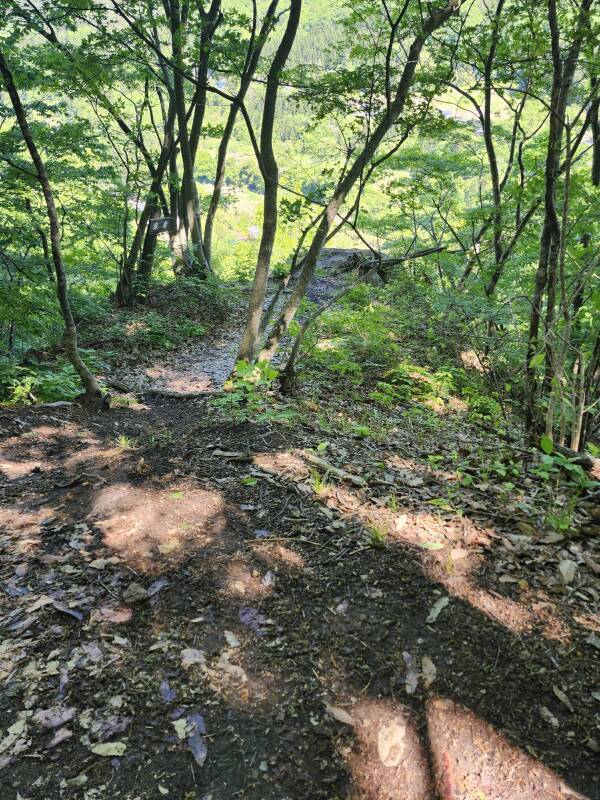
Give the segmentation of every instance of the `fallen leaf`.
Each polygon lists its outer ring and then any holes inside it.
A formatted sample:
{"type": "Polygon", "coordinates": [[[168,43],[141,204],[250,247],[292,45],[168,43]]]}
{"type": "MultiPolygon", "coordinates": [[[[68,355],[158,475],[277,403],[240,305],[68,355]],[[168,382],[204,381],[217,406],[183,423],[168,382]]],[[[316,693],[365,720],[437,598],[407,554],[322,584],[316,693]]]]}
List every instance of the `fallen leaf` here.
{"type": "Polygon", "coordinates": [[[530,537],[534,537],[538,535],[539,531],[533,526],[529,523],[523,521],[519,521],[516,525],[519,531],[525,535],[530,537]]]}
{"type": "Polygon", "coordinates": [[[83,621],[83,614],[80,612],[60,602],[54,601],[52,604],[53,608],[58,611],[72,617],[80,622],[83,621]]]}
{"type": "Polygon", "coordinates": [[[105,568],[109,563],[109,559],[105,558],[97,558],[88,564],[88,568],[89,567],[96,570],[100,570],[105,568]]]}
{"type": "Polygon", "coordinates": [[[206,727],[204,719],[201,714],[194,712],[188,716],[188,731],[189,735],[187,741],[188,746],[197,764],[202,767],[206,759],[208,751],[206,741],[203,736],[206,732],[206,727]]]}
{"type": "Polygon", "coordinates": [[[241,646],[241,644],[239,640],[232,631],[226,630],[224,632],[224,636],[228,645],[233,648],[237,648],[241,646]]]}
{"type": "Polygon", "coordinates": [[[427,656],[423,656],[421,664],[422,664],[422,676],[425,689],[429,689],[432,684],[435,680],[437,676],[437,670],[433,661],[427,656]]]}
{"type": "Polygon", "coordinates": [[[113,757],[120,757],[126,752],[126,743],[117,741],[115,742],[111,742],[96,744],[91,748],[91,752],[100,756],[113,757]]]}
{"type": "Polygon", "coordinates": [[[574,709],[568,697],[565,692],[555,685],[554,684],[552,688],[554,694],[560,702],[568,708],[571,713],[574,713],[574,709]]]}
{"type": "Polygon", "coordinates": [[[165,703],[169,703],[176,699],[176,690],[170,687],[169,683],[164,679],[160,684],[160,691],[162,698],[165,703]]]}
{"type": "Polygon", "coordinates": [[[67,728],[61,728],[57,731],[56,731],[52,739],[49,744],[49,747],[54,747],[73,736],[73,732],[67,728]]]}
{"type": "Polygon", "coordinates": [[[547,707],[541,706],[539,710],[540,712],[540,716],[554,728],[556,729],[560,727],[559,721],[552,713],[547,707]]]}
{"type": "Polygon", "coordinates": [[[203,668],[205,667],[206,663],[205,654],[200,650],[192,648],[187,648],[180,651],[182,668],[187,669],[194,665],[198,665],[203,668]]]}
{"type": "Polygon", "coordinates": [[[76,711],[75,707],[63,708],[57,706],[49,709],[40,709],[33,714],[32,720],[41,726],[47,728],[55,728],[60,726],[71,720],[74,716],[76,711]]]}
{"type": "Polygon", "coordinates": [[[405,737],[406,733],[405,725],[399,721],[393,720],[381,726],[378,733],[377,749],[380,760],[387,767],[394,767],[399,765],[403,760],[406,747],[405,737]]]}
{"type": "Polygon", "coordinates": [[[118,624],[123,624],[128,622],[133,618],[133,613],[131,608],[124,606],[117,606],[113,607],[109,606],[102,606],[97,612],[100,616],[102,620],[118,624]]]}
{"type": "Polygon", "coordinates": [[[148,599],[148,594],[145,588],[140,584],[133,582],[125,589],[122,596],[124,601],[129,604],[136,604],[146,602],[148,599]]]}
{"type": "Polygon", "coordinates": [[[354,725],[354,721],[351,715],[345,710],[343,708],[325,703],[325,710],[328,715],[340,722],[347,725],[352,726],[354,725]]]}
{"type": "Polygon", "coordinates": [[[570,583],[575,579],[577,572],[577,566],[576,562],[570,559],[564,559],[560,561],[558,568],[559,573],[562,583],[566,585],[570,583]]]}
{"type": "Polygon", "coordinates": [[[449,597],[445,596],[437,601],[431,609],[426,619],[426,623],[431,624],[435,622],[442,611],[448,605],[450,601],[449,597]]]}
{"type": "Polygon", "coordinates": [[[408,520],[407,515],[403,514],[397,516],[395,521],[395,525],[394,525],[396,532],[400,532],[406,527],[408,520]]]}
{"type": "Polygon", "coordinates": [[[405,680],[405,690],[407,694],[412,694],[417,690],[418,684],[418,672],[415,666],[412,655],[408,652],[404,650],[403,654],[403,658],[407,668],[405,680]]]}
{"type": "Polygon", "coordinates": [[[47,605],[54,603],[54,598],[47,595],[41,595],[37,600],[28,607],[27,607],[26,611],[29,615],[34,612],[47,605]]]}

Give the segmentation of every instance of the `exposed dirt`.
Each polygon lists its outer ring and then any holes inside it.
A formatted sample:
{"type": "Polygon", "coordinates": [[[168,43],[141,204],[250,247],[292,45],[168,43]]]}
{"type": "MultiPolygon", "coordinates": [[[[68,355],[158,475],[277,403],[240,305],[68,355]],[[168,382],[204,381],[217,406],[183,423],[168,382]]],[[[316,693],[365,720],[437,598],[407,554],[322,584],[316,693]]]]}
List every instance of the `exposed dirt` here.
{"type": "Polygon", "coordinates": [[[427,463],[408,431],[380,445],[341,434],[330,438],[325,457],[366,482],[365,489],[327,476],[317,479],[309,452],[323,438],[313,427],[222,423],[207,401],[158,400],[93,416],[80,409],[18,409],[1,411],[0,570],[2,640],[0,644],[0,760],[3,800],[111,799],[297,800],[317,798],[364,800],[537,800],[599,796],[598,696],[597,538],[576,545],[577,578],[566,586],[552,576],[563,545],[524,539],[495,493],[467,492],[464,514],[430,506],[449,476],[427,463]]]}
{"type": "MultiPolygon", "coordinates": [[[[180,394],[218,391],[232,371],[245,320],[242,311],[230,317],[226,328],[221,328],[214,334],[189,347],[168,353],[161,352],[149,363],[141,365],[131,365],[127,368],[120,367],[117,377],[119,382],[125,386],[138,390],[156,389],[180,394]]],[[[321,255],[316,273],[308,288],[307,298],[318,305],[326,304],[339,290],[345,278],[339,275],[339,268],[352,254],[364,252],[360,250],[333,248],[325,248],[321,255]]],[[[283,299],[288,298],[284,292],[283,299]]]]}

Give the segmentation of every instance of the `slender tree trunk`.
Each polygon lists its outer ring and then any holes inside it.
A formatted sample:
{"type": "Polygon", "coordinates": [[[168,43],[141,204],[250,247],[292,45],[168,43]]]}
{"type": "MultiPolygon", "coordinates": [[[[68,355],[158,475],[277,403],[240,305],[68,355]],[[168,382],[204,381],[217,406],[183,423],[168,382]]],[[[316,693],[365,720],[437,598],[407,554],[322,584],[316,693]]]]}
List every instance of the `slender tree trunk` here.
{"type": "Polygon", "coordinates": [[[240,105],[244,100],[257,68],[263,48],[274,22],[275,15],[279,0],[272,0],[266,14],[256,41],[251,44],[251,51],[241,79],[236,103],[231,105],[222,136],[219,144],[214,184],[209,207],[206,214],[204,228],[204,248],[207,260],[211,264],[212,250],[212,241],[214,224],[221,197],[224,184],[226,162],[228,149],[239,111],[240,105]]]}
{"type": "Polygon", "coordinates": [[[550,105],[551,109],[545,170],[544,222],[540,245],[540,252],[532,302],[525,369],[525,412],[527,433],[532,440],[539,434],[538,391],[535,358],[538,349],[544,292],[549,278],[554,282],[560,251],[560,224],[556,208],[556,196],[566,110],[584,35],[589,25],[589,8],[594,0],[582,0],[571,45],[563,64],[560,45],[560,31],[557,11],[556,0],[548,0],[548,18],[550,31],[553,68],[553,79],[550,105]]]}
{"type": "Polygon", "coordinates": [[[180,199],[184,226],[188,241],[188,250],[184,272],[191,274],[206,274],[208,267],[204,254],[199,216],[198,212],[193,160],[189,137],[185,98],[184,81],[181,71],[183,67],[183,49],[184,27],[179,0],[171,0],[170,19],[173,59],[176,67],[173,71],[174,100],[178,125],[179,141],[183,166],[183,172],[180,199]]]}
{"type": "Polygon", "coordinates": [[[10,69],[4,55],[0,51],[0,72],[10,98],[17,122],[35,168],[37,178],[41,186],[46,205],[50,231],[50,246],[56,278],[57,295],[65,327],[64,334],[65,348],[69,359],[82,381],[87,399],[97,403],[102,403],[102,396],[98,382],[81,358],[79,353],[76,328],[69,301],[67,279],[60,244],[60,226],[52,189],[44,163],[33,138],[21,100],[10,69]]]}
{"type": "MultiPolygon", "coordinates": [[[[125,258],[115,293],[116,302],[121,305],[129,305],[133,302],[135,295],[136,264],[146,238],[148,223],[157,210],[159,194],[164,176],[175,146],[173,129],[175,114],[175,106],[173,100],[171,99],[167,116],[162,147],[142,213],[138,221],[135,233],[126,258],[125,258]]],[[[151,271],[151,264],[147,264],[145,269],[148,275],[151,271]]]]}
{"type": "Polygon", "coordinates": [[[273,133],[281,73],[287,61],[297,33],[302,9],[302,0],[291,0],[290,9],[285,31],[279,46],[273,58],[267,79],[261,130],[260,145],[264,186],[263,222],[261,239],[254,278],[249,302],[247,319],[237,358],[252,360],[256,351],[270,265],[277,228],[278,212],[278,183],[279,179],[278,166],[273,147],[273,133]]]}
{"type": "MultiPolygon", "coordinates": [[[[593,98],[591,113],[592,145],[592,166],[591,179],[594,186],[600,186],[600,96],[593,98]]],[[[592,91],[599,91],[598,83],[599,79],[595,77],[591,79],[591,87],[592,91]]]]}
{"type": "Polygon", "coordinates": [[[216,30],[221,20],[221,0],[212,0],[209,11],[202,14],[203,18],[202,29],[200,37],[200,55],[197,73],[198,86],[193,118],[189,136],[191,157],[194,164],[196,157],[206,111],[207,97],[206,87],[208,80],[211,46],[216,30]]]}
{"type": "Polygon", "coordinates": [[[490,173],[494,206],[492,221],[495,265],[494,271],[486,288],[486,295],[492,296],[502,271],[502,196],[498,163],[495,149],[492,126],[492,75],[500,32],[499,27],[504,4],[504,0],[498,0],[492,28],[491,43],[484,69],[484,88],[483,133],[490,173]]]}
{"type": "Polygon", "coordinates": [[[457,2],[437,12],[433,12],[429,18],[424,21],[422,31],[415,37],[408,51],[406,62],[393,99],[380,122],[371,134],[361,152],[339,182],[325,209],[305,257],[303,267],[296,285],[286,304],[277,318],[259,355],[260,360],[271,360],[296,313],[315,270],[320,253],[335,219],[348,194],[362,174],[387,134],[402,114],[414,77],[424,44],[430,35],[459,10],[461,4],[457,2]]]}

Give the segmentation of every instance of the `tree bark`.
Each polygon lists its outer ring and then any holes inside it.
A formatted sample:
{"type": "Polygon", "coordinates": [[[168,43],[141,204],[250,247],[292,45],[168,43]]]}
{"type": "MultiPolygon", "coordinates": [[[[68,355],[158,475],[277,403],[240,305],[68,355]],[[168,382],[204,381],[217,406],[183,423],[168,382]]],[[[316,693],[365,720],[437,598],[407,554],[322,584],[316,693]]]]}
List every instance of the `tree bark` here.
{"type": "MultiPolygon", "coordinates": [[[[136,265],[145,239],[149,221],[156,212],[159,193],[166,170],[175,147],[173,130],[175,115],[175,105],[172,98],[168,110],[162,147],[142,213],[139,218],[134,236],[129,251],[122,268],[115,294],[116,302],[121,305],[129,305],[133,302],[135,295],[135,275],[136,265]]],[[[147,265],[145,271],[150,272],[151,266],[147,265]]]]}
{"type": "Polygon", "coordinates": [[[208,268],[203,247],[194,176],[194,164],[190,142],[186,109],[184,83],[182,74],[183,66],[183,42],[185,31],[179,0],[170,0],[170,21],[173,61],[176,67],[173,71],[174,98],[183,169],[180,201],[184,226],[188,241],[184,273],[206,275],[208,268]]]}
{"type": "Polygon", "coordinates": [[[572,42],[563,64],[560,43],[560,33],[556,0],[548,0],[548,18],[550,31],[553,72],[547,152],[545,170],[544,221],[540,245],[540,253],[532,301],[525,368],[525,419],[528,436],[534,441],[540,431],[540,422],[537,404],[538,384],[534,359],[538,349],[544,293],[549,277],[552,282],[559,266],[561,228],[556,207],[557,183],[561,168],[560,162],[566,110],[584,36],[589,24],[589,11],[593,0],[582,0],[580,6],[572,42]]]}
{"type": "Polygon", "coordinates": [[[279,0],[272,0],[267,12],[255,43],[251,44],[251,51],[241,79],[236,103],[231,105],[218,150],[214,184],[209,207],[206,214],[204,229],[204,248],[207,260],[211,264],[212,252],[212,239],[215,219],[222,193],[225,176],[225,170],[228,148],[240,108],[251,84],[265,43],[269,32],[274,22],[275,14],[279,0]]]}
{"type": "Polygon", "coordinates": [[[278,166],[273,146],[273,133],[280,79],[281,73],[287,61],[297,33],[302,9],[302,0],[291,0],[289,15],[285,31],[279,46],[274,56],[268,73],[260,138],[260,148],[264,183],[263,226],[256,267],[249,303],[246,323],[238,353],[237,359],[252,360],[256,351],[271,259],[277,229],[278,213],[278,185],[279,177],[278,166]]]}

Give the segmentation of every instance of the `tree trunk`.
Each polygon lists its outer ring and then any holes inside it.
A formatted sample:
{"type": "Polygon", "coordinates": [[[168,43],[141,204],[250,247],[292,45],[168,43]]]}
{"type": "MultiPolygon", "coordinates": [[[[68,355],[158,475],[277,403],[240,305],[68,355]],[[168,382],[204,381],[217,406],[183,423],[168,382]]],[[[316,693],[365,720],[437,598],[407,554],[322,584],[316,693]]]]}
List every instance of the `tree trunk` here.
{"type": "Polygon", "coordinates": [[[402,114],[414,77],[423,47],[429,36],[460,9],[461,3],[457,2],[449,5],[445,8],[432,14],[423,24],[422,31],[414,39],[408,52],[406,62],[393,99],[381,120],[367,140],[366,144],[349,169],[339,182],[325,209],[307,252],[297,284],[274,324],[263,348],[259,355],[260,360],[271,360],[296,313],[315,270],[318,259],[330,229],[342,205],[350,191],[362,174],[387,134],[402,114]]]}
{"type": "Polygon", "coordinates": [[[179,0],[172,0],[170,10],[170,20],[173,60],[176,67],[173,72],[174,97],[183,170],[180,201],[184,226],[187,238],[186,262],[184,268],[184,273],[205,275],[208,270],[203,248],[194,174],[194,165],[188,131],[184,84],[181,72],[183,68],[183,45],[184,29],[179,0]]]}
{"type": "Polygon", "coordinates": [[[52,190],[45,166],[32,135],[22,103],[11,72],[2,52],[0,52],[0,69],[15,115],[17,122],[35,168],[37,178],[41,186],[45,201],[50,229],[50,245],[56,280],[57,295],[65,327],[64,334],[64,342],[68,358],[80,377],[84,387],[86,399],[99,405],[103,404],[102,394],[96,379],[80,357],[77,340],[77,332],[69,301],[67,281],[60,244],[60,226],[52,190]]]}
{"type": "MultiPolygon", "coordinates": [[[[571,45],[563,64],[560,45],[560,31],[556,4],[556,0],[548,0],[548,18],[551,37],[551,47],[553,67],[552,91],[550,104],[551,108],[545,169],[544,222],[540,246],[540,254],[532,302],[525,369],[525,419],[528,436],[534,441],[541,430],[538,409],[538,384],[534,359],[539,345],[539,332],[542,315],[542,306],[546,285],[550,280],[550,302],[554,303],[553,293],[560,251],[561,228],[556,208],[556,198],[565,118],[569,97],[585,31],[589,24],[589,8],[594,0],[582,0],[571,45]]],[[[553,304],[549,313],[552,322],[554,310],[553,304]]]]}
{"type": "MultiPolygon", "coordinates": [[[[119,305],[129,305],[133,302],[135,295],[135,274],[136,266],[145,238],[149,221],[156,212],[159,194],[164,175],[175,147],[173,128],[175,116],[175,104],[171,98],[166,120],[162,147],[144,207],[137,224],[136,230],[128,253],[123,265],[115,294],[115,299],[119,305]]],[[[146,270],[149,275],[151,269],[151,264],[146,264],[146,270]]]]}
{"type": "Polygon", "coordinates": [[[273,133],[279,86],[281,73],[287,61],[297,33],[302,9],[302,0],[291,0],[289,15],[285,31],[279,46],[273,58],[267,78],[260,141],[260,146],[264,184],[263,225],[255,273],[248,308],[247,319],[237,358],[252,360],[256,351],[271,259],[277,229],[278,207],[278,166],[273,147],[273,133]]]}
{"type": "Polygon", "coordinates": [[[206,214],[204,229],[204,250],[209,264],[211,263],[212,251],[212,238],[215,219],[222,193],[224,183],[226,159],[229,145],[241,103],[243,103],[257,68],[262,51],[270,30],[274,23],[275,13],[280,0],[272,0],[265,17],[256,41],[250,45],[251,49],[242,77],[238,93],[236,98],[237,102],[231,105],[219,146],[214,184],[209,207],[206,214]]]}

